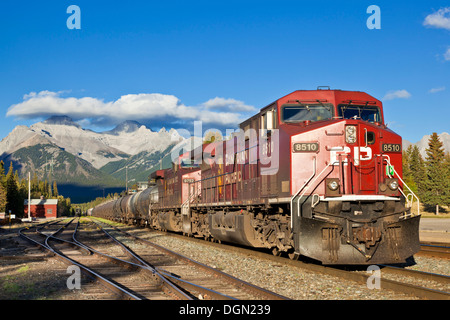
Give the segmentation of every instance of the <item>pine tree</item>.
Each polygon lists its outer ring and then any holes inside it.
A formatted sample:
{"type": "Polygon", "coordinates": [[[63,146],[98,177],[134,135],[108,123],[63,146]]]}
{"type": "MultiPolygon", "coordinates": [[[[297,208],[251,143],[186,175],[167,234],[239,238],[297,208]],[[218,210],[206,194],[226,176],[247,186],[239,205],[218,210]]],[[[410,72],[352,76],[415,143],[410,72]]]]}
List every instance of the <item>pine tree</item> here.
{"type": "Polygon", "coordinates": [[[445,200],[446,205],[450,207],[450,153],[446,153],[444,157],[444,162],[445,180],[445,184],[444,189],[447,190],[445,200]]]}
{"type": "Polygon", "coordinates": [[[52,187],[51,183],[48,183],[48,187],[47,196],[48,198],[52,198],[53,196],[52,187]]]}
{"type": "Polygon", "coordinates": [[[53,195],[54,197],[58,197],[59,194],[58,193],[57,184],[55,179],[53,182],[53,195]]]}
{"type": "Polygon", "coordinates": [[[33,175],[33,177],[31,181],[31,192],[34,193],[39,193],[39,182],[38,178],[36,174],[36,172],[34,172],[33,175]]]}
{"type": "Polygon", "coordinates": [[[5,211],[6,201],[6,177],[4,171],[4,163],[3,161],[4,160],[0,161],[0,212],[7,212],[5,211]]]}
{"type": "Polygon", "coordinates": [[[411,150],[409,167],[416,189],[419,198],[422,198],[424,194],[424,182],[426,179],[426,174],[425,163],[421,155],[417,146],[415,145],[411,150]]]}
{"type": "Polygon", "coordinates": [[[51,195],[49,193],[49,185],[48,180],[44,180],[42,192],[45,198],[50,198],[51,195]]]}
{"type": "Polygon", "coordinates": [[[38,186],[39,195],[41,196],[44,196],[45,197],[46,190],[45,187],[44,181],[39,181],[38,184],[39,188],[38,186]]]}
{"type": "Polygon", "coordinates": [[[414,181],[414,179],[412,173],[410,169],[412,146],[410,145],[407,150],[402,152],[402,165],[403,179],[408,186],[413,190],[413,192],[417,193],[417,187],[414,181]]]}
{"type": "Polygon", "coordinates": [[[14,175],[14,179],[15,179],[17,185],[21,184],[20,183],[20,180],[18,170],[16,170],[14,175]]]}
{"type": "Polygon", "coordinates": [[[6,177],[6,200],[5,211],[8,215],[9,211],[11,211],[11,213],[16,215],[16,217],[22,217],[24,208],[23,201],[20,195],[17,183],[14,175],[12,162],[11,161],[10,166],[8,173],[6,177]]]}
{"type": "Polygon", "coordinates": [[[28,198],[28,181],[26,179],[22,179],[18,185],[19,191],[19,192],[21,199],[24,199],[28,198]]]}
{"type": "Polygon", "coordinates": [[[5,211],[6,207],[6,191],[3,185],[0,182],[0,212],[7,212],[5,211]]]}
{"type": "Polygon", "coordinates": [[[436,214],[439,214],[439,206],[446,205],[449,191],[446,187],[446,179],[447,169],[444,165],[444,152],[443,145],[438,136],[437,133],[433,133],[429,140],[428,147],[426,150],[426,180],[424,184],[424,188],[423,201],[430,205],[436,206],[436,214]]]}

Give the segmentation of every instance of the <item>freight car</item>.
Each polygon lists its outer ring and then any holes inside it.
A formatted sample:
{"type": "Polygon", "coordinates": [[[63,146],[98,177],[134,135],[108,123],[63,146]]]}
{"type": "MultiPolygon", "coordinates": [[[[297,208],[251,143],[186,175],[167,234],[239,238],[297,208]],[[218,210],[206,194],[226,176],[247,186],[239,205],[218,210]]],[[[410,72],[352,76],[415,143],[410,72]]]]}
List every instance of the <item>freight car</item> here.
{"type": "Polygon", "coordinates": [[[290,93],[261,109],[259,113],[240,124],[240,131],[224,141],[214,141],[179,156],[170,169],[156,171],[152,176],[157,184],[144,191],[95,207],[92,215],[139,224],[162,230],[167,230],[201,238],[269,249],[276,255],[284,253],[294,260],[303,255],[320,261],[324,264],[372,264],[404,262],[419,250],[419,213],[413,214],[410,207],[419,200],[402,180],[402,138],[385,126],[382,102],[364,92],[323,89],[301,90],[290,93]]]}

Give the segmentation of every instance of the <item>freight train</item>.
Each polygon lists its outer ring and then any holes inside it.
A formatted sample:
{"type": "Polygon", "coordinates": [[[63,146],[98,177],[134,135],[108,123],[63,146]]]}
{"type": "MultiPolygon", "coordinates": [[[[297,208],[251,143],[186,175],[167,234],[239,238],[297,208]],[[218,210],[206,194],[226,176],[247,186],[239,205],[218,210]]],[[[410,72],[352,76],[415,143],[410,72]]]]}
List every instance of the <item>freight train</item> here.
{"type": "Polygon", "coordinates": [[[222,141],[213,141],[176,156],[171,168],[157,171],[151,175],[154,185],[145,190],[95,207],[91,215],[180,233],[189,236],[271,250],[276,255],[286,254],[292,259],[305,256],[329,265],[366,265],[404,262],[419,250],[419,227],[420,213],[411,211],[412,204],[418,204],[418,199],[402,179],[402,138],[385,125],[382,102],[364,92],[336,90],[319,88],[315,90],[299,90],[286,95],[263,108],[255,115],[240,124],[240,130],[222,141]]]}

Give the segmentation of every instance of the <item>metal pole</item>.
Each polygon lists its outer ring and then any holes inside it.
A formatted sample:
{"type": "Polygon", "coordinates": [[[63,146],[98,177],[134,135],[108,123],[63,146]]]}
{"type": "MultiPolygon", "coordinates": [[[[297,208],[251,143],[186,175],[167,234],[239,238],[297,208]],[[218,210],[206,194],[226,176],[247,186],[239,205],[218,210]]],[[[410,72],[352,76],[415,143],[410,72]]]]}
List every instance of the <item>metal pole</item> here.
{"type": "Polygon", "coordinates": [[[31,174],[29,171],[28,178],[28,221],[32,222],[31,221],[31,211],[30,213],[31,207],[31,174]]]}

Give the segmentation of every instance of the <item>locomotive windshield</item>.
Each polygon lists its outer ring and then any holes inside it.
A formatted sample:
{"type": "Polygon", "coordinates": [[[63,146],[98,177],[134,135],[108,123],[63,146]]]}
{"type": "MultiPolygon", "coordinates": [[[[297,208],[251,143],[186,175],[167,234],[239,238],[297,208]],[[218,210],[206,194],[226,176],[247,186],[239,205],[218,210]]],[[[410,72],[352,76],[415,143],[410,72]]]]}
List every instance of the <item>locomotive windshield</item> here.
{"type": "Polygon", "coordinates": [[[338,110],[340,118],[347,119],[361,119],[372,123],[377,122],[381,122],[381,116],[379,108],[375,106],[357,105],[339,105],[338,110]]]}
{"type": "Polygon", "coordinates": [[[282,118],[285,123],[294,123],[306,121],[316,121],[329,119],[333,119],[333,109],[331,105],[319,104],[297,104],[295,105],[285,105],[282,110],[282,118]]]}

